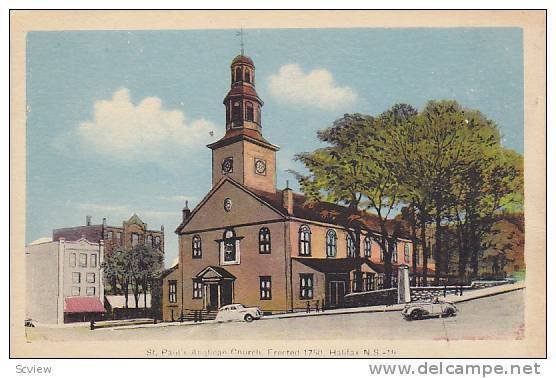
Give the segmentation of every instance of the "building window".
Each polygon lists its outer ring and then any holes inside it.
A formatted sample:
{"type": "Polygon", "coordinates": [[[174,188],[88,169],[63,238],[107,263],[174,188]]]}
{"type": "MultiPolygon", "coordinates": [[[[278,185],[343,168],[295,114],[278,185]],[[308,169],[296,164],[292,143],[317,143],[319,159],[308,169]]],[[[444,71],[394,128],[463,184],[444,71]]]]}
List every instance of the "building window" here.
{"type": "Polygon", "coordinates": [[[95,268],[97,267],[97,254],[91,254],[90,259],[90,267],[95,268]]]}
{"type": "Polygon", "coordinates": [[[199,281],[193,281],[193,299],[198,299],[202,298],[202,283],[199,281]]]}
{"type": "Polygon", "coordinates": [[[202,249],[201,238],[199,235],[195,235],[192,239],[192,258],[201,258],[202,256],[202,249]]]}
{"type": "Polygon", "coordinates": [[[299,255],[302,256],[311,256],[311,232],[309,226],[305,225],[301,225],[299,229],[299,255]]]}
{"type": "Polygon", "coordinates": [[[347,248],[347,256],[350,257],[354,257],[355,255],[355,248],[353,240],[353,239],[348,233],[346,242],[347,248]]]}
{"type": "Polygon", "coordinates": [[[404,261],[405,263],[409,263],[410,261],[410,247],[409,243],[404,243],[404,261]]]}
{"type": "Polygon", "coordinates": [[[261,107],[257,105],[256,120],[256,121],[260,126],[261,122],[261,107]]]}
{"type": "Polygon", "coordinates": [[[70,267],[76,267],[76,255],[75,253],[71,253],[69,257],[69,261],[70,267]]]}
{"type": "Polygon", "coordinates": [[[113,235],[112,231],[108,231],[107,234],[107,239],[111,241],[113,237],[113,235]]]}
{"type": "Polygon", "coordinates": [[[326,236],[326,253],[327,257],[334,257],[336,256],[337,244],[337,239],[336,232],[333,230],[328,230],[326,236]]]}
{"type": "Polygon", "coordinates": [[[384,260],[384,251],[381,245],[380,248],[380,261],[383,262],[384,260]]]}
{"type": "Polygon", "coordinates": [[[259,253],[262,254],[267,254],[271,253],[271,237],[269,229],[266,227],[264,227],[260,229],[259,234],[259,253]]]}
{"type": "Polygon", "coordinates": [[[363,279],[364,291],[370,291],[375,290],[374,283],[374,274],[366,272],[364,275],[363,279]]]}
{"type": "Polygon", "coordinates": [[[239,67],[237,67],[235,71],[236,82],[241,81],[243,80],[241,68],[239,67]]]}
{"type": "Polygon", "coordinates": [[[246,102],[246,112],[245,119],[248,121],[254,121],[254,111],[253,104],[250,102],[246,102]]]}
{"type": "Polygon", "coordinates": [[[154,239],[155,245],[156,247],[160,247],[161,245],[161,238],[160,236],[156,236],[154,239]]]}
{"type": "Polygon", "coordinates": [[[236,238],[235,233],[232,229],[229,229],[224,232],[223,238],[220,242],[221,254],[221,264],[225,265],[234,264],[239,264],[240,260],[239,242],[239,238],[236,238]]]}
{"type": "Polygon", "coordinates": [[[243,117],[242,116],[242,110],[241,103],[239,102],[234,102],[232,108],[232,121],[235,122],[241,122],[243,117]]]}
{"type": "Polygon", "coordinates": [[[117,232],[116,235],[116,241],[118,245],[121,245],[122,234],[121,232],[117,232]]]}
{"type": "Polygon", "coordinates": [[[397,263],[398,261],[397,246],[397,242],[394,242],[393,246],[392,259],[392,263],[397,263]]]}
{"type": "Polygon", "coordinates": [[[134,247],[138,245],[139,241],[139,235],[136,233],[132,233],[131,235],[132,247],[134,247]]]}
{"type": "Polygon", "coordinates": [[[82,252],[79,256],[79,267],[87,267],[87,254],[83,253],[82,252]]]}
{"type": "Polygon", "coordinates": [[[371,253],[372,243],[370,238],[368,237],[367,236],[364,240],[364,256],[369,258],[371,257],[371,253]]]}
{"type": "Polygon", "coordinates": [[[177,280],[169,280],[168,283],[168,297],[169,303],[176,303],[177,301],[177,280]]]}
{"type": "Polygon", "coordinates": [[[74,296],[79,296],[80,294],[80,287],[76,286],[72,286],[71,291],[71,295],[74,296]]]}
{"type": "Polygon", "coordinates": [[[89,296],[95,296],[95,287],[87,287],[86,290],[86,295],[89,296]]]}
{"type": "Polygon", "coordinates": [[[147,245],[152,246],[153,246],[153,239],[152,235],[148,235],[146,239],[146,241],[147,245]]]}
{"type": "Polygon", "coordinates": [[[271,277],[269,276],[260,276],[260,299],[263,300],[268,300],[272,299],[271,286],[271,277]]]}
{"type": "Polygon", "coordinates": [[[86,279],[87,281],[87,283],[95,283],[95,273],[87,273],[86,279]]]}
{"type": "Polygon", "coordinates": [[[251,83],[251,75],[250,70],[246,69],[245,72],[245,82],[250,83],[251,83]]]}
{"type": "Polygon", "coordinates": [[[73,272],[72,275],[72,283],[80,283],[81,281],[81,273],[79,272],[73,272]]]}
{"type": "Polygon", "coordinates": [[[312,299],[313,297],[313,274],[300,274],[300,299],[312,299]]]}

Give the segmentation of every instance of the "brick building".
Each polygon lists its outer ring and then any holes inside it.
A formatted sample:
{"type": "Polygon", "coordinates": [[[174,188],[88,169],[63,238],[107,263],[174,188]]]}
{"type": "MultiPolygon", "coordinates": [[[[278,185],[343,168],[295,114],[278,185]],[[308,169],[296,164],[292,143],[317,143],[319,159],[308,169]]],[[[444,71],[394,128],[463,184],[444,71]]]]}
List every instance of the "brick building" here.
{"type": "MultiPolygon", "coordinates": [[[[384,264],[378,244],[373,241],[373,232],[365,233],[360,238],[361,259],[354,256],[354,241],[346,230],[332,215],[345,210],[342,206],[324,202],[313,205],[306,204],[304,196],[295,193],[290,189],[276,190],[276,152],[280,149],[266,140],[262,135],[261,114],[262,100],[258,97],[255,87],[255,69],[252,59],[240,54],[231,63],[231,88],[224,100],[226,111],[226,132],[223,138],[207,146],[212,150],[212,188],[193,210],[183,208],[183,221],[175,231],[179,236],[179,264],[163,277],[163,318],[168,321],[176,318],[177,314],[187,314],[194,310],[213,311],[222,306],[231,303],[259,306],[264,312],[280,312],[304,309],[307,303],[336,307],[343,305],[344,295],[352,291],[357,264],[363,276],[363,290],[374,290],[382,287],[384,276],[384,264]]],[[[396,252],[392,260],[395,277],[397,267],[402,264],[411,265],[414,247],[409,239],[398,239],[396,252]]],[[[369,229],[376,229],[376,219],[370,214],[363,213],[363,220],[369,229]]],[[[419,255],[417,268],[422,269],[422,259],[419,255]]]]}

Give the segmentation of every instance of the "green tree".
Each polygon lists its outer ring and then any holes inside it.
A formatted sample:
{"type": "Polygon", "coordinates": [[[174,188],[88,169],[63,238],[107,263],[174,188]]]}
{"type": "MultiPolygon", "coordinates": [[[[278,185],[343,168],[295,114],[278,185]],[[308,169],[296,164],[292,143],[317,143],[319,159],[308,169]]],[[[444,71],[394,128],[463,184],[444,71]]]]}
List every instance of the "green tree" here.
{"type": "Polygon", "coordinates": [[[143,244],[138,244],[131,249],[127,255],[130,280],[131,285],[136,307],[137,309],[139,306],[139,298],[141,293],[144,293],[144,306],[147,307],[147,301],[146,297],[149,286],[152,284],[152,280],[160,273],[163,267],[163,253],[159,250],[143,244]]]}
{"type": "Polygon", "coordinates": [[[125,298],[125,307],[128,308],[128,290],[131,278],[129,270],[129,261],[127,257],[127,252],[122,247],[118,247],[109,254],[106,255],[102,264],[101,265],[105,281],[110,282],[121,287],[125,298]]]}

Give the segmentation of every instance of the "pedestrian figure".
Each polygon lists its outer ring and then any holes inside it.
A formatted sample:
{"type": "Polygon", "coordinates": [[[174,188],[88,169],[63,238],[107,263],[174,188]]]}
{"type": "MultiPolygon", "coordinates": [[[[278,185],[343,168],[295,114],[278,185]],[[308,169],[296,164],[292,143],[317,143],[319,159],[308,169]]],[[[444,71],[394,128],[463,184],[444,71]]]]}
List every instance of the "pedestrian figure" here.
{"type": "Polygon", "coordinates": [[[307,301],[307,305],[306,310],[307,313],[310,313],[310,303],[311,302],[307,301]]]}
{"type": "Polygon", "coordinates": [[[316,301],[316,305],[315,309],[318,314],[319,310],[319,301],[318,298],[316,301]]]}
{"type": "Polygon", "coordinates": [[[443,294],[444,297],[446,297],[447,291],[447,287],[448,286],[444,285],[443,294]]]}

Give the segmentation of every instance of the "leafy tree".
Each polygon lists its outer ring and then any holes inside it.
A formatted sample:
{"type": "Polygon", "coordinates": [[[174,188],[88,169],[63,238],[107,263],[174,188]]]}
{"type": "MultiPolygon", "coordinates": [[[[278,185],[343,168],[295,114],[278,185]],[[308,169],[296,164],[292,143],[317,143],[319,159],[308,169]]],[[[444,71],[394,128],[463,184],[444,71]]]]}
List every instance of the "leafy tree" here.
{"type": "Polygon", "coordinates": [[[136,308],[139,308],[139,297],[142,291],[144,295],[144,306],[147,307],[147,301],[146,297],[148,289],[151,284],[153,279],[160,273],[163,267],[163,254],[159,249],[155,249],[149,246],[142,244],[138,244],[131,249],[127,255],[130,280],[135,301],[136,308]]]}
{"type": "Polygon", "coordinates": [[[125,307],[128,308],[128,290],[131,278],[129,271],[129,261],[127,256],[127,252],[122,247],[118,247],[109,254],[106,255],[101,266],[105,280],[121,286],[125,299],[125,307]]]}

